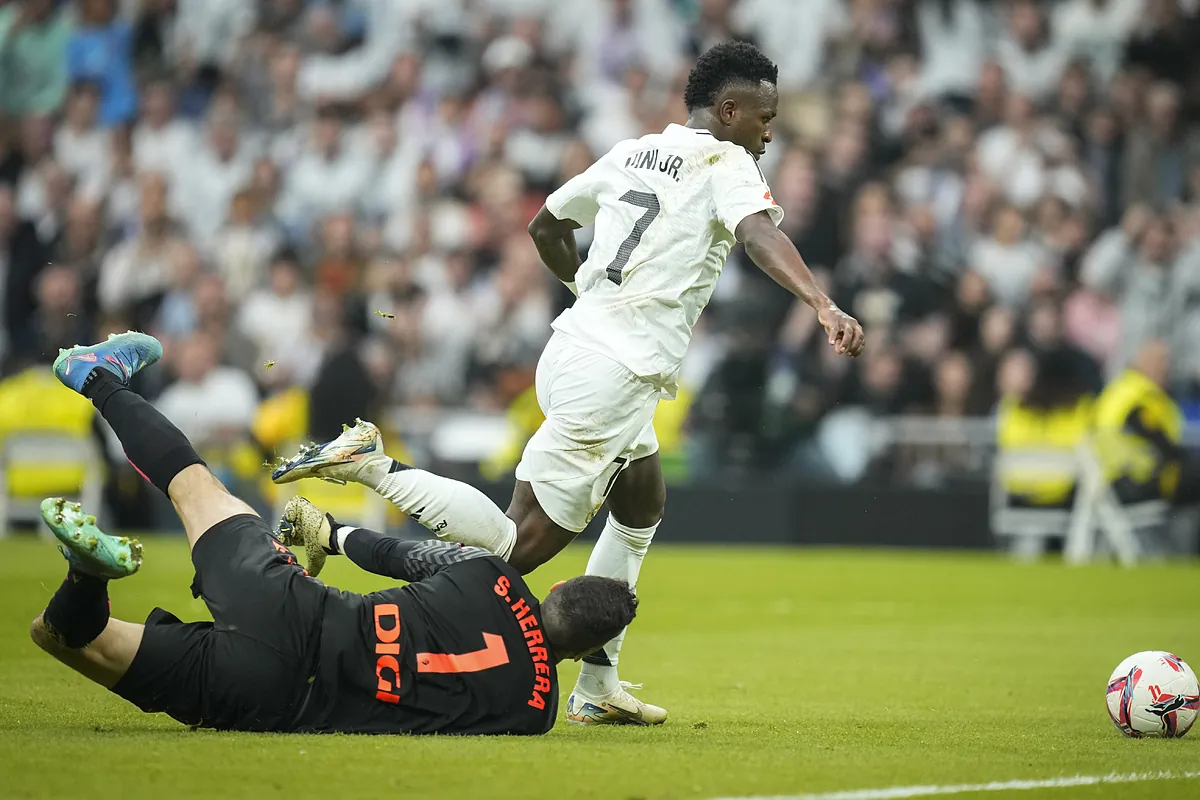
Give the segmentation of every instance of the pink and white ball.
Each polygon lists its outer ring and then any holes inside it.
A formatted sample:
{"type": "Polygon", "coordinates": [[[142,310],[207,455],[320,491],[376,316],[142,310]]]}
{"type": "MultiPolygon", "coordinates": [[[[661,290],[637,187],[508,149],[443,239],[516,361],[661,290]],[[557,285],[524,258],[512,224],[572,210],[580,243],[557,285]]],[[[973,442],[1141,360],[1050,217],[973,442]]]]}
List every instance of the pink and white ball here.
{"type": "Polygon", "coordinates": [[[1200,685],[1193,670],[1176,655],[1163,651],[1146,651],[1132,655],[1117,666],[1108,682],[1106,697],[1108,712],[1116,727],[1125,735],[1132,738],[1151,737],[1176,738],[1184,736],[1192,726],[1200,710],[1200,685]]]}

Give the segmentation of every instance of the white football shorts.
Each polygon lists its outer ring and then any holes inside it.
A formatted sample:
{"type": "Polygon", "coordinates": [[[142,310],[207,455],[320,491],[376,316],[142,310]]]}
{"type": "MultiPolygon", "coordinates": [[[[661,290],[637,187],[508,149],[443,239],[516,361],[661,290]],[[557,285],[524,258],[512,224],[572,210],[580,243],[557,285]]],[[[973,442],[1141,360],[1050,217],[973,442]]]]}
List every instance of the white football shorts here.
{"type": "Polygon", "coordinates": [[[516,470],[516,479],[530,482],[541,507],[557,525],[576,533],[583,530],[599,510],[622,469],[630,463],[658,452],[658,442],[653,426],[654,412],[663,393],[657,385],[637,376],[613,359],[581,347],[565,334],[554,333],[537,364],[535,384],[537,399],[546,419],[527,444],[516,470]]]}

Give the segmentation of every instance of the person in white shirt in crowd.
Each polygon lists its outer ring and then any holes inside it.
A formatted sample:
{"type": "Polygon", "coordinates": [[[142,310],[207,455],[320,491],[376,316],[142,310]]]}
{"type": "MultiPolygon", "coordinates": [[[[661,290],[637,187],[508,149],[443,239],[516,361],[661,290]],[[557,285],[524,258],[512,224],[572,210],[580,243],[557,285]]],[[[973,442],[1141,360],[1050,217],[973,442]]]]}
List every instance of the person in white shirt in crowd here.
{"type": "Polygon", "coordinates": [[[54,137],[54,148],[55,158],[81,185],[90,186],[102,184],[108,173],[109,147],[109,131],[99,125],[100,90],[96,84],[81,80],[72,86],[68,96],[63,122],[56,131],[54,137]]]}
{"type": "MultiPolygon", "coordinates": [[[[297,77],[297,86],[301,97],[311,101],[320,98],[339,100],[359,97],[386,75],[398,54],[413,49],[418,28],[416,23],[425,3],[388,0],[361,0],[366,16],[364,27],[366,38],[362,45],[344,54],[335,55],[330,52],[314,53],[304,58],[297,77]]],[[[309,8],[309,15],[329,15],[329,9],[313,3],[309,8]]]]}
{"type": "Polygon", "coordinates": [[[198,446],[236,441],[247,437],[258,405],[258,391],[252,379],[238,368],[220,366],[218,362],[220,343],[209,333],[197,333],[180,344],[170,360],[177,373],[177,380],[164,390],[155,404],[159,411],[198,446]]]}
{"type": "Polygon", "coordinates": [[[1002,206],[993,213],[990,236],[975,243],[970,252],[969,268],[985,279],[993,299],[1002,305],[1017,309],[1025,306],[1040,272],[1049,270],[1048,255],[1037,245],[1028,239],[1025,220],[1020,210],[1012,206],[1002,206]]]}
{"type": "Polygon", "coordinates": [[[370,156],[346,146],[343,141],[343,126],[336,110],[327,106],[320,110],[313,126],[309,143],[300,157],[286,172],[284,193],[278,211],[285,224],[294,232],[306,231],[313,222],[337,210],[356,207],[376,175],[376,163],[370,156]]]}
{"type": "Polygon", "coordinates": [[[848,34],[850,23],[847,4],[839,0],[808,0],[802,3],[791,0],[742,0],[734,10],[735,18],[741,31],[751,36],[780,68],[780,90],[784,93],[812,89],[820,83],[822,70],[830,45],[848,34]]]}
{"type": "Polygon", "coordinates": [[[288,250],[276,254],[270,265],[267,285],[253,292],[243,300],[236,321],[237,329],[255,345],[257,360],[262,366],[271,361],[277,364],[258,377],[269,385],[284,385],[295,376],[289,372],[290,364],[287,354],[298,350],[310,336],[313,324],[314,302],[312,292],[302,283],[301,272],[295,254],[288,250]]]}
{"type": "Polygon", "coordinates": [[[245,141],[241,129],[241,120],[235,111],[225,107],[215,107],[209,116],[204,143],[179,166],[172,184],[172,205],[181,220],[185,220],[193,237],[202,242],[210,240],[224,222],[234,195],[250,181],[255,154],[252,146],[245,141]]]}
{"type": "Polygon", "coordinates": [[[177,116],[174,90],[170,81],[163,79],[149,81],[140,94],[140,114],[133,131],[133,159],[138,170],[169,173],[179,168],[191,158],[197,146],[197,132],[193,124],[177,116]]]}
{"type": "Polygon", "coordinates": [[[520,102],[517,122],[509,131],[504,152],[506,160],[521,171],[529,183],[536,185],[547,185],[556,174],[564,152],[572,138],[566,130],[562,110],[552,95],[542,92],[525,98],[520,102]]]}
{"type": "Polygon", "coordinates": [[[245,297],[265,281],[268,262],[281,245],[281,235],[270,217],[260,213],[258,192],[247,188],[239,191],[232,199],[229,218],[217,234],[209,250],[215,268],[231,294],[236,297],[245,297]]]}
{"type": "Polygon", "coordinates": [[[915,5],[917,32],[921,46],[922,60],[919,83],[921,96],[928,98],[937,98],[944,95],[969,96],[973,91],[989,47],[990,11],[980,0],[918,0],[915,5]]]}
{"type": "Polygon", "coordinates": [[[576,52],[575,79],[579,85],[589,88],[600,84],[619,82],[629,65],[642,64],[652,74],[661,78],[674,77],[685,32],[666,0],[578,0],[575,12],[559,23],[564,27],[572,26],[565,39],[548,36],[548,45],[564,42],[564,49],[576,52]]]}
{"type": "Polygon", "coordinates": [[[415,208],[417,196],[417,171],[423,156],[416,136],[399,137],[395,115],[381,109],[373,112],[350,146],[353,151],[369,154],[377,165],[361,198],[361,210],[369,221],[383,221],[392,213],[409,217],[415,208]]]}
{"type": "Polygon", "coordinates": [[[173,277],[175,259],[186,244],[177,225],[168,214],[168,182],[164,174],[151,172],[143,175],[140,180],[140,211],[138,227],[130,236],[110,250],[101,265],[98,289],[99,304],[102,311],[109,314],[136,312],[139,304],[156,298],[167,289],[173,277]]]}
{"type": "Polygon", "coordinates": [[[253,30],[256,19],[256,4],[238,0],[176,0],[177,8],[171,40],[172,50],[176,63],[186,68],[214,65],[226,68],[234,67],[244,39],[253,30]]]}
{"type": "Polygon", "coordinates": [[[1006,11],[1007,31],[996,46],[997,57],[1013,90],[1037,100],[1045,99],[1051,95],[1070,59],[1070,52],[1052,36],[1044,8],[1031,0],[1012,0],[1006,11]]]}
{"type": "Polygon", "coordinates": [[[1040,195],[1045,185],[1045,167],[1043,154],[1039,146],[1041,126],[1036,116],[1033,104],[1027,96],[1013,92],[1007,99],[1004,124],[993,126],[977,139],[976,150],[979,169],[993,184],[1001,188],[1008,200],[1022,208],[1030,207],[1040,195]]]}
{"type": "Polygon", "coordinates": [[[1087,60],[1098,83],[1106,84],[1115,75],[1120,66],[1125,46],[1146,11],[1146,0],[1064,0],[1054,10],[1053,22],[1054,36],[1071,57],[1087,60]]]}

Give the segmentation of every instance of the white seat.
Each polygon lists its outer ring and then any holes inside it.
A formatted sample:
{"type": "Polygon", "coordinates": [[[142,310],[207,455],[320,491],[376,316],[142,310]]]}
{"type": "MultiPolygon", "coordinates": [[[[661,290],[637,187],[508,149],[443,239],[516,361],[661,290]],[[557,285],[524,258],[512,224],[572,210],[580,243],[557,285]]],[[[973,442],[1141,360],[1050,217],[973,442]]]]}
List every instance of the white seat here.
{"type": "Polygon", "coordinates": [[[1045,552],[1048,540],[1057,538],[1066,539],[1077,509],[1060,508],[1018,507],[1013,505],[1011,496],[1005,487],[1005,477],[1018,473],[1024,478],[1041,477],[1050,480],[1071,480],[1077,484],[1081,472],[1078,453],[1074,449],[1024,448],[1003,450],[997,453],[993,466],[990,496],[990,518],[993,535],[1008,542],[1009,548],[1015,557],[1027,559],[1036,558],[1045,552]]]}
{"type": "Polygon", "coordinates": [[[1156,538],[1166,529],[1170,511],[1169,503],[1162,500],[1154,500],[1123,506],[1104,473],[1101,460],[1093,444],[1089,442],[1080,448],[1081,488],[1096,522],[1073,528],[1064,549],[1064,558],[1069,563],[1085,563],[1096,554],[1098,544],[1102,544],[1114,553],[1123,565],[1130,566],[1145,556],[1154,554],[1156,538]],[[1101,534],[1101,540],[1097,540],[1096,533],[1101,534]]]}
{"type": "Polygon", "coordinates": [[[1096,554],[1098,544],[1102,544],[1115,553],[1122,564],[1129,566],[1144,556],[1154,554],[1156,538],[1166,529],[1170,511],[1169,504],[1161,499],[1123,505],[1105,476],[1099,454],[1090,442],[1081,448],[1080,459],[1083,480],[1080,486],[1086,486],[1088,502],[1094,513],[1095,524],[1074,528],[1064,550],[1064,557],[1068,563],[1085,563],[1096,554]],[[1098,543],[1096,535],[1099,531],[1103,538],[1098,543]]]}
{"type": "Polygon", "coordinates": [[[13,469],[25,467],[54,467],[83,469],[83,481],[76,491],[66,493],[67,497],[79,501],[91,513],[99,513],[102,504],[105,467],[98,446],[92,438],[46,432],[12,433],[0,446],[0,537],[6,536],[11,522],[36,522],[40,520],[41,496],[19,496],[11,494],[10,473],[13,469]]]}
{"type": "Polygon", "coordinates": [[[1017,557],[1034,558],[1045,552],[1048,539],[1064,538],[1064,559],[1071,564],[1086,563],[1096,556],[1099,548],[1112,553],[1123,565],[1130,566],[1143,557],[1154,554],[1157,534],[1166,527],[1169,511],[1168,503],[1158,500],[1122,506],[1105,476],[1092,442],[1086,442],[1073,450],[1051,449],[1024,449],[999,453],[994,464],[991,497],[991,519],[994,536],[1010,539],[1010,549],[1017,557]],[[1013,507],[1008,493],[1004,488],[1005,476],[1019,471],[1024,478],[1041,475],[1048,479],[1073,479],[1075,486],[1075,499],[1070,509],[1013,507]]]}

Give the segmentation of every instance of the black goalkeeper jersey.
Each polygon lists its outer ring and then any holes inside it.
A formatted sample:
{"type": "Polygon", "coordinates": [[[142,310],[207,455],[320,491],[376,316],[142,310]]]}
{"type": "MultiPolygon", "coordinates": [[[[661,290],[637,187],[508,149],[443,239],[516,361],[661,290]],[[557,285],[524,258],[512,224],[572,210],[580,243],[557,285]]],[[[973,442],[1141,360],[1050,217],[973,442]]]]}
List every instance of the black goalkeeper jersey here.
{"type": "Polygon", "coordinates": [[[558,690],[555,664],[544,636],[540,606],[518,573],[505,562],[482,550],[434,541],[415,543],[381,539],[376,571],[413,581],[408,585],[366,595],[332,592],[325,607],[315,678],[296,729],[319,732],[497,734],[543,734],[552,728],[557,714],[558,690]]]}

